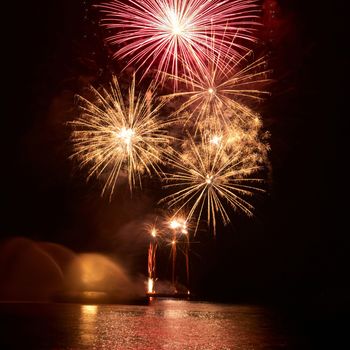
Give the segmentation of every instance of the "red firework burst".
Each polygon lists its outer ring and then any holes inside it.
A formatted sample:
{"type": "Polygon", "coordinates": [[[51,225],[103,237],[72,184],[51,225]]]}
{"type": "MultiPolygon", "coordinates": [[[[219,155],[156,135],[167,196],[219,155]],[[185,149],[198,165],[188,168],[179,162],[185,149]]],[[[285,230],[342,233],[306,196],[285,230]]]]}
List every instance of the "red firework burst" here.
{"type": "Polygon", "coordinates": [[[235,58],[239,59],[246,50],[246,42],[255,41],[254,34],[258,25],[259,7],[256,0],[144,0],[140,1],[132,0],[112,0],[98,6],[103,14],[101,24],[113,32],[106,38],[109,43],[116,46],[114,57],[120,59],[130,58],[126,66],[135,65],[139,68],[143,67],[145,76],[152,68],[156,68],[156,79],[164,80],[163,72],[167,72],[177,76],[186,71],[186,66],[192,69],[202,69],[211,58],[207,56],[208,48],[213,49],[221,58],[223,52],[235,58]]]}

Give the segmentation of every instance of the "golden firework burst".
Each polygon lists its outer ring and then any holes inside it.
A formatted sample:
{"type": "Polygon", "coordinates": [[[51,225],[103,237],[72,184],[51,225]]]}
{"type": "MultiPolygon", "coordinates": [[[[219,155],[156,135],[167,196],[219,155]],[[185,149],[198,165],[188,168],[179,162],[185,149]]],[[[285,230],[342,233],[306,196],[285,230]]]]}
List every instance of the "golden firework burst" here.
{"type": "Polygon", "coordinates": [[[100,91],[91,86],[93,100],[91,101],[81,96],[77,96],[81,112],[80,117],[70,123],[73,128],[71,136],[74,150],[71,158],[76,158],[81,166],[89,168],[88,178],[94,175],[99,178],[103,178],[104,182],[102,193],[109,192],[111,197],[114,192],[117,180],[122,176],[127,178],[131,191],[137,183],[141,186],[141,176],[145,173],[151,174],[155,173],[159,175],[161,171],[160,166],[164,161],[164,155],[167,151],[172,137],[168,135],[167,126],[171,123],[169,119],[165,121],[160,119],[159,112],[165,101],[156,102],[154,94],[155,84],[151,83],[145,93],[136,95],[135,88],[135,76],[134,74],[128,93],[128,98],[124,98],[117,78],[114,76],[110,84],[109,89],[103,88],[100,91]]]}

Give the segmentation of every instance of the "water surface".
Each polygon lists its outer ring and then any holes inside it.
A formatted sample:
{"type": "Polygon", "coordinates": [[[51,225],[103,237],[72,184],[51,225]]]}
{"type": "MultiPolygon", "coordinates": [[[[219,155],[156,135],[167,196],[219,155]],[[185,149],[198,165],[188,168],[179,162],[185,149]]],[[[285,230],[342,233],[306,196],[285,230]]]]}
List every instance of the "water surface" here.
{"type": "Polygon", "coordinates": [[[204,350],[262,350],[285,349],[306,349],[310,348],[302,337],[285,326],[275,313],[264,307],[252,305],[231,305],[168,299],[152,301],[149,305],[89,305],[50,303],[26,303],[0,304],[2,332],[1,349],[83,349],[148,350],[152,349],[187,350],[197,349],[204,350]]]}

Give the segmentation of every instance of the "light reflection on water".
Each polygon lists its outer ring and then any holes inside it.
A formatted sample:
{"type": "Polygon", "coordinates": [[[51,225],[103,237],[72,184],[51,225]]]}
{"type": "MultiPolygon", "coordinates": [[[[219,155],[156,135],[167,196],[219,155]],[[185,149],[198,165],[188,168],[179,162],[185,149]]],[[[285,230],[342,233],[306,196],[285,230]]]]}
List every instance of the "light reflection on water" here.
{"type": "Polygon", "coordinates": [[[81,305],[81,314],[79,323],[79,327],[80,339],[83,346],[90,346],[93,344],[96,337],[97,326],[96,325],[98,306],[96,305],[81,305]]]}
{"type": "MultiPolygon", "coordinates": [[[[175,300],[155,300],[149,305],[89,305],[67,304],[27,304],[19,305],[16,315],[17,322],[15,332],[25,332],[26,339],[24,348],[49,349],[82,349],[149,350],[153,349],[186,350],[198,349],[203,350],[254,350],[292,349],[286,334],[276,327],[276,321],[270,311],[261,307],[245,305],[231,305],[175,300]],[[21,317],[25,319],[25,324],[20,328],[21,317]]],[[[13,344],[22,340],[12,338],[13,344]]],[[[9,306],[8,313],[14,312],[9,306]]],[[[11,328],[6,331],[11,332],[11,328]]]]}

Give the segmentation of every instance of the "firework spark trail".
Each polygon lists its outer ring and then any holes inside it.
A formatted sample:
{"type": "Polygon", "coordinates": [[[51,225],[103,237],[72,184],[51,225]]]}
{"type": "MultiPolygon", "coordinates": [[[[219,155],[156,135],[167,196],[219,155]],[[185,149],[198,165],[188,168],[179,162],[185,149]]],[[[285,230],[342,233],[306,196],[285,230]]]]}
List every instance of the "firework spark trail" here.
{"type": "Polygon", "coordinates": [[[239,210],[249,216],[253,215],[253,205],[248,202],[246,198],[258,192],[264,192],[263,188],[256,186],[263,181],[258,177],[253,177],[263,166],[264,154],[259,154],[258,149],[253,151],[250,147],[233,147],[225,140],[213,144],[207,136],[202,135],[201,142],[197,142],[190,136],[183,153],[175,152],[169,161],[175,171],[166,174],[167,183],[164,187],[170,189],[174,192],[162,199],[170,208],[176,207],[180,210],[185,207],[190,207],[186,220],[190,220],[193,216],[197,216],[196,232],[200,221],[206,210],[208,226],[212,226],[215,235],[217,216],[220,216],[224,224],[229,224],[230,218],[225,207],[226,203],[235,210],[239,210]]]}
{"type": "Polygon", "coordinates": [[[245,43],[256,41],[255,32],[259,24],[259,16],[260,10],[256,0],[151,0],[137,1],[129,0],[125,2],[117,0],[112,0],[97,6],[103,14],[102,25],[113,32],[106,40],[117,47],[113,57],[120,59],[130,58],[126,66],[135,64],[139,68],[143,67],[144,76],[153,68],[157,69],[156,78],[164,82],[163,72],[168,72],[176,76],[185,71],[187,66],[193,69],[202,69],[210,58],[207,54],[209,48],[213,48],[215,53],[224,52],[234,60],[238,60],[247,49],[245,43]]]}
{"type": "Polygon", "coordinates": [[[172,282],[175,292],[177,291],[176,287],[175,274],[176,265],[177,247],[179,241],[178,236],[185,236],[185,248],[183,252],[185,256],[186,270],[186,277],[188,292],[189,290],[189,234],[188,232],[187,221],[180,215],[177,216],[173,216],[169,221],[169,227],[172,231],[171,249],[172,265],[172,282]]]}
{"type": "Polygon", "coordinates": [[[88,180],[91,176],[106,177],[102,192],[103,195],[107,190],[112,197],[118,178],[123,173],[128,179],[130,190],[138,183],[141,187],[141,175],[147,172],[150,176],[154,171],[157,175],[161,174],[160,164],[164,162],[163,157],[172,138],[168,135],[166,129],[172,121],[163,121],[158,118],[159,111],[163,107],[164,102],[155,103],[154,91],[155,85],[151,83],[144,95],[135,93],[135,74],[129,89],[128,99],[124,99],[117,78],[113,78],[108,90],[104,88],[101,92],[91,86],[91,90],[94,100],[90,101],[78,95],[79,106],[82,112],[80,117],[70,123],[73,128],[71,137],[74,149],[72,157],[77,159],[82,167],[89,167],[88,180]]]}
{"type": "Polygon", "coordinates": [[[153,240],[150,242],[148,253],[148,276],[149,274],[148,281],[148,287],[147,289],[148,293],[154,293],[155,291],[155,281],[156,275],[155,277],[156,271],[156,253],[158,245],[156,240],[154,240],[156,236],[156,230],[152,229],[151,233],[153,240]]]}
{"type": "Polygon", "coordinates": [[[268,78],[270,71],[266,69],[266,60],[262,57],[250,63],[247,63],[252,52],[249,52],[238,61],[234,62],[232,58],[224,56],[225,66],[221,69],[218,68],[220,57],[213,55],[215,58],[207,64],[205,72],[188,69],[189,74],[181,77],[169,74],[166,74],[168,78],[174,80],[183,86],[186,91],[178,91],[168,95],[162,96],[164,99],[169,100],[180,97],[185,97],[186,99],[175,112],[176,115],[185,120],[185,124],[191,121],[195,126],[196,130],[200,128],[204,129],[207,128],[207,124],[220,126],[223,124],[230,125],[235,117],[247,123],[251,119],[259,118],[259,114],[249,107],[248,101],[261,101],[269,92],[259,88],[270,81],[268,78]]]}

